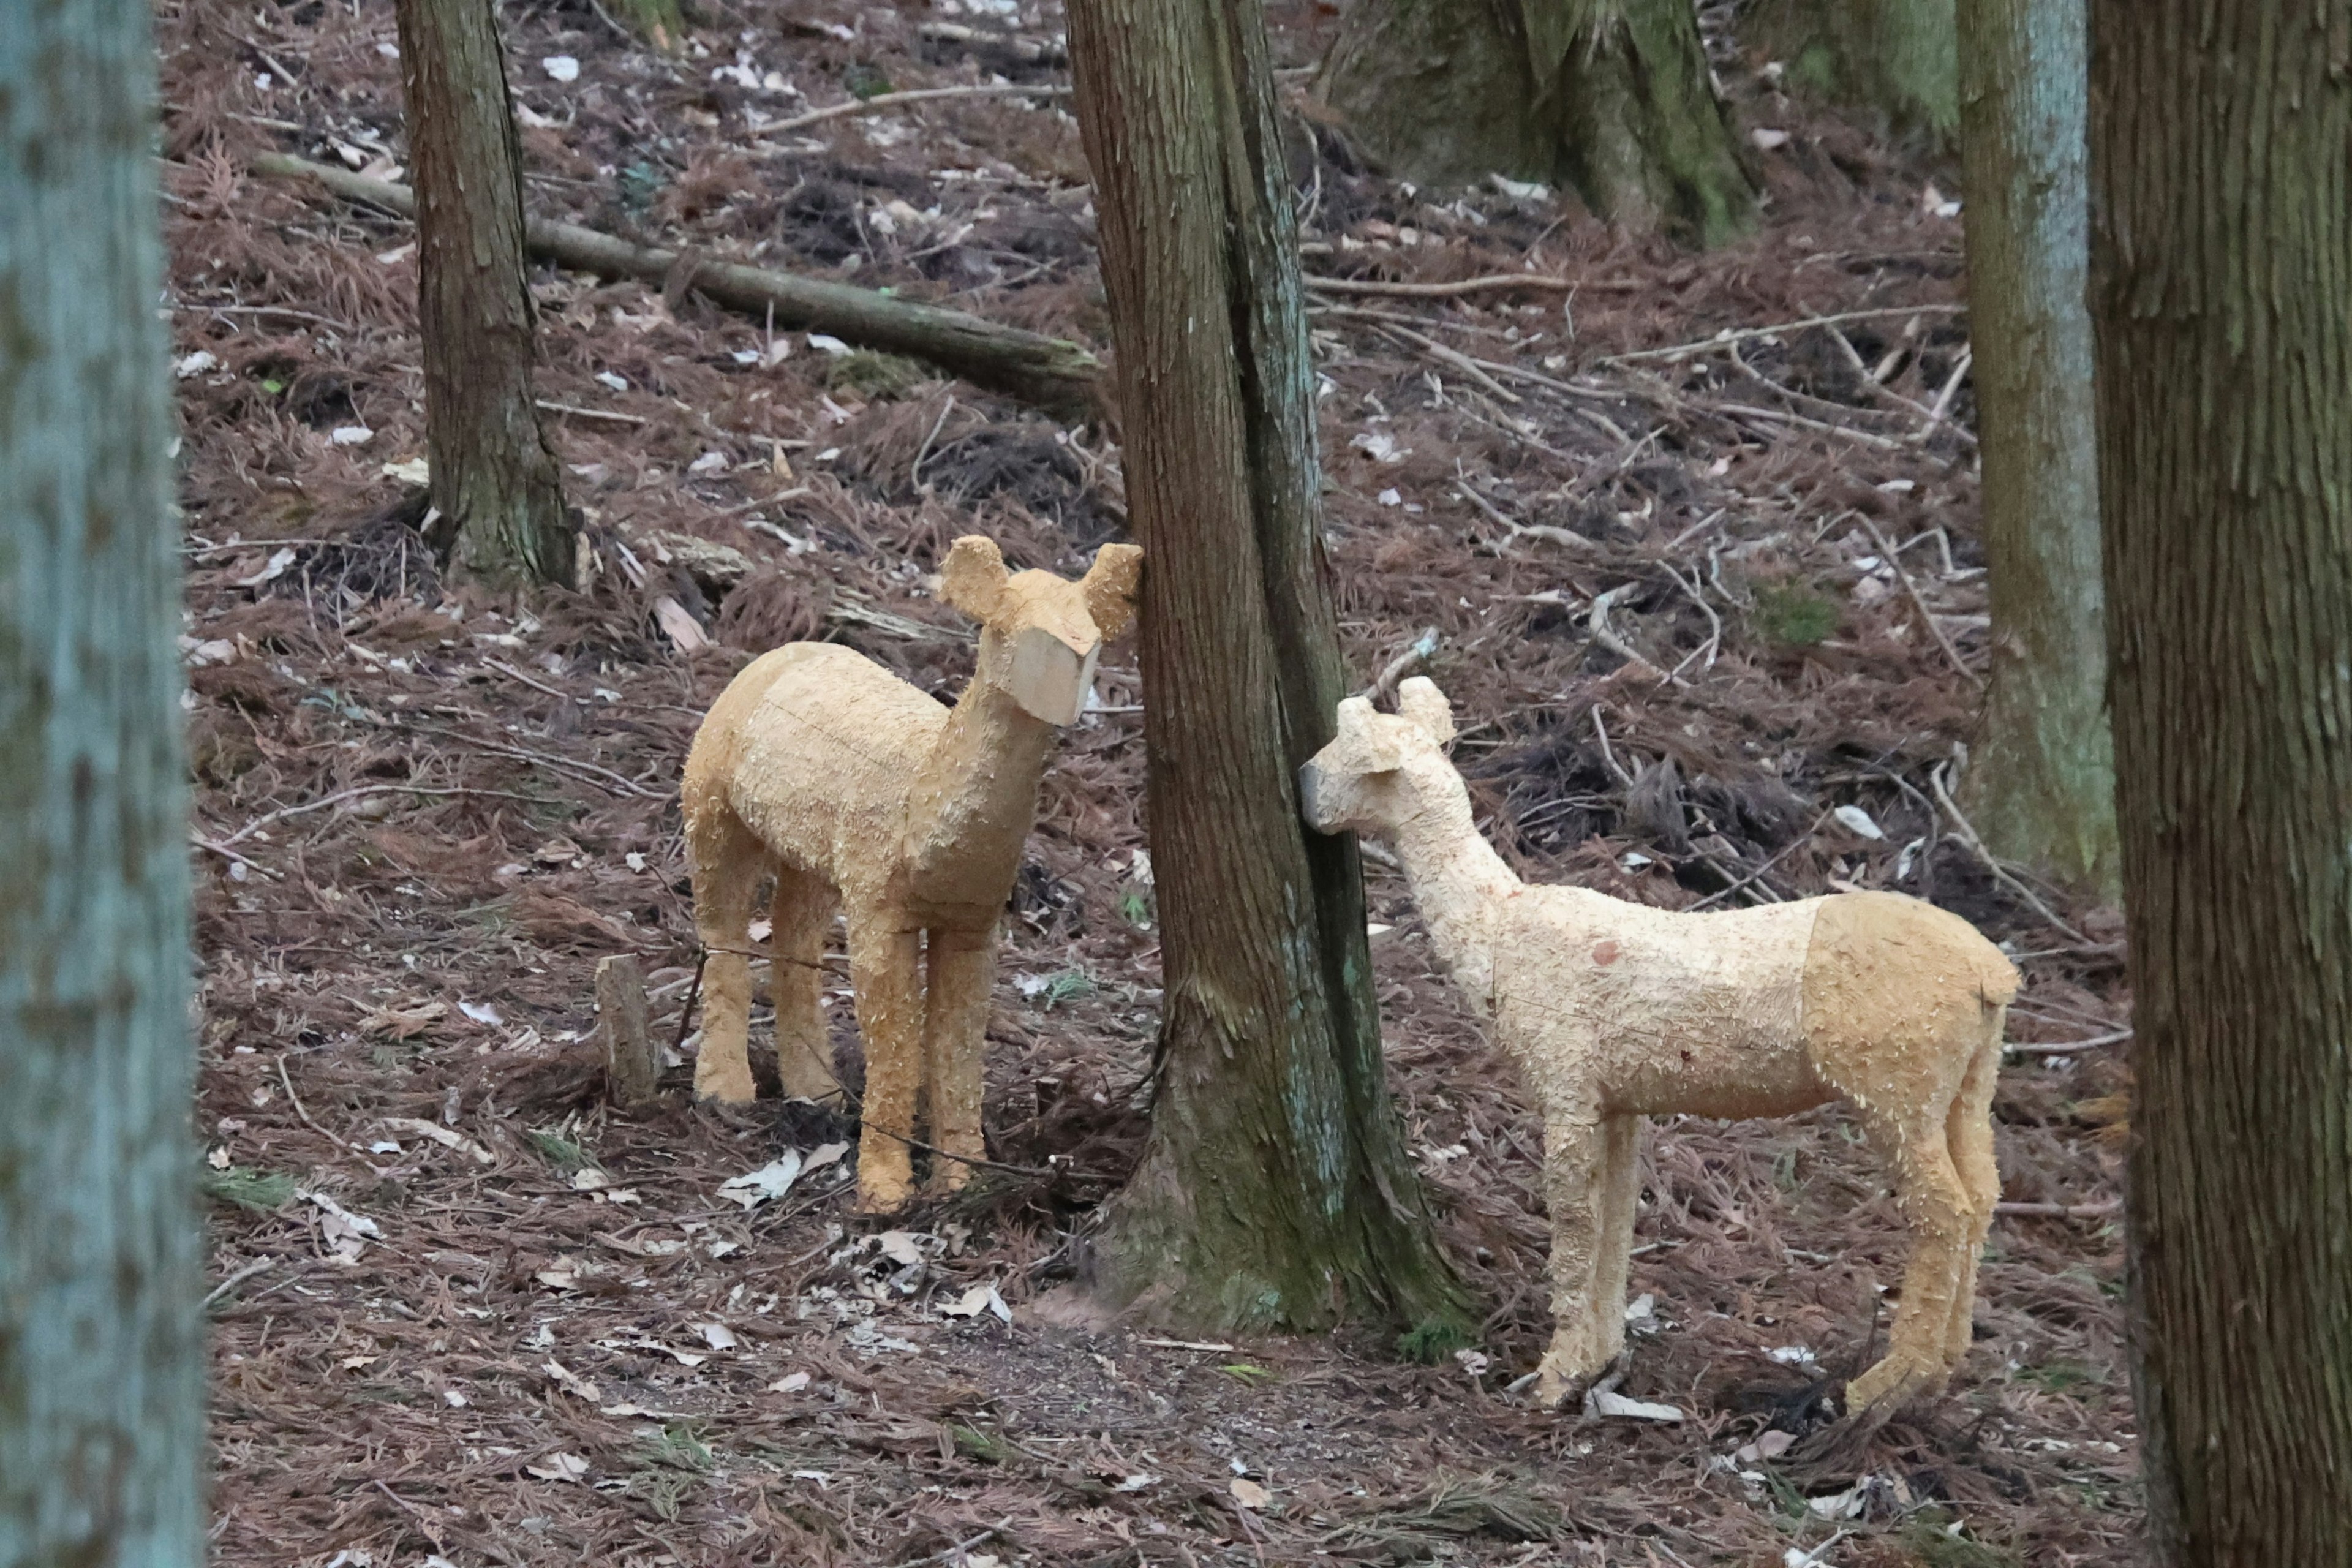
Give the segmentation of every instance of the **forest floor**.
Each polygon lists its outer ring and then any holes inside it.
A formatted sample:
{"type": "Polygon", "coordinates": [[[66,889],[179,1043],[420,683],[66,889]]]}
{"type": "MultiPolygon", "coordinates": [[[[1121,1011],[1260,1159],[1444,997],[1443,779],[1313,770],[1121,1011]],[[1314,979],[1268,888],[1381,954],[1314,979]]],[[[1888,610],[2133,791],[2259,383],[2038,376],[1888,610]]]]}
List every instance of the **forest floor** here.
{"type": "MultiPolygon", "coordinates": [[[[2115,1129],[2127,1014],[2115,911],[2045,888],[2046,914],[1987,873],[1935,792],[1970,737],[1987,639],[1952,176],[1786,100],[1725,39],[1720,70],[1771,197],[1753,239],[1704,257],[1622,237],[1542,192],[1418,193],[1365,173],[1304,114],[1298,153],[1311,276],[1430,283],[1528,270],[1577,285],[1437,297],[1315,291],[1329,542],[1350,664],[1365,683],[1428,631],[1486,828],[1522,872],[1670,907],[1886,887],[1937,900],[2000,939],[2026,973],[1996,1111],[2007,1199],[1983,1268],[1975,1349],[1947,1398],[1821,1452],[1827,1398],[1880,1342],[1905,1245],[1884,1173],[1835,1108],[1777,1122],[1661,1121],[1646,1142],[1629,1394],[1681,1410],[1676,1424],[1547,1413],[1507,1395],[1547,1336],[1536,1125],[1520,1087],[1447,988],[1396,873],[1369,868],[1391,1081],[1454,1259],[1491,1308],[1474,1353],[1423,1367],[1380,1338],[1181,1343],[1040,1308],[1069,1278],[1070,1237],[1137,1154],[1158,998],[1133,656],[1117,647],[1048,773],[998,981],[986,1120],[997,1170],[956,1201],[878,1225],[850,1214],[847,1159],[748,1209],[723,1184],[847,1131],[804,1103],[697,1109],[681,1064],[646,1111],[608,1111],[590,1039],[596,959],[640,955],[664,1042],[678,1038],[694,949],[675,786],[698,716],[752,652],[822,635],[948,696],[969,671],[971,634],[926,581],[953,535],[990,531],[1016,563],[1073,572],[1124,527],[1116,447],[975,389],[633,284],[538,275],[551,432],[600,548],[580,587],[519,609],[444,591],[417,533],[423,395],[407,226],[246,173],[269,149],[396,174],[404,154],[390,0],[163,0],[171,297],[182,412],[203,1005],[201,1121],[212,1207],[215,1549],[223,1562],[352,1568],[446,1564],[1527,1563],[1993,1565],[2125,1563],[2137,1552],[2137,1452],[2123,1357],[2115,1129]]],[[[1055,15],[1024,0],[859,8],[844,0],[708,0],[681,55],[664,58],[621,37],[590,0],[506,7],[533,209],[612,230],[934,300],[1103,345],[1084,158],[1065,100],[982,95],[779,132],[781,121],[885,88],[1067,80],[1055,15]]],[[[1329,16],[1279,8],[1276,50],[1298,95],[1329,16]]],[[[858,1071],[845,990],[829,998],[845,1074],[858,1071]]]]}

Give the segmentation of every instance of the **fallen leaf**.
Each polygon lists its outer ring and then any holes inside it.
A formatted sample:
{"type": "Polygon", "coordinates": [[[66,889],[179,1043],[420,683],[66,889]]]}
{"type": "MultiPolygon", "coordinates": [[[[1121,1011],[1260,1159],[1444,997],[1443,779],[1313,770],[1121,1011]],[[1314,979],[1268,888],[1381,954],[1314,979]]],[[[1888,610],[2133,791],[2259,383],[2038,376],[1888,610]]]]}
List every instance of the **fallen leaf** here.
{"type": "Polygon", "coordinates": [[[609,1185],[610,1178],[604,1172],[593,1166],[583,1166],[572,1173],[570,1184],[572,1191],[592,1192],[609,1185]]]}
{"type": "Polygon", "coordinates": [[[877,1237],[877,1247],[886,1258],[905,1267],[918,1267],[925,1261],[918,1243],[915,1233],[903,1230],[889,1230],[877,1237]]]}
{"type": "Polygon", "coordinates": [[[1632,1399],[1606,1390],[1596,1390],[1587,1394],[1586,1405],[1588,1412],[1598,1416],[1665,1423],[1680,1423],[1685,1419],[1684,1413],[1676,1406],[1632,1399]]]}
{"type": "Polygon", "coordinates": [[[1885,834],[1870,815],[1861,807],[1849,804],[1836,806],[1832,814],[1838,822],[1860,837],[1873,841],[1884,839],[1885,834]]]}
{"type": "Polygon", "coordinates": [[[333,427],[330,437],[331,444],[338,446],[353,446],[363,445],[372,440],[375,433],[372,428],[364,426],[355,425],[333,427]]]}
{"type": "Polygon", "coordinates": [[[694,1325],[707,1344],[714,1351],[729,1351],[740,1348],[740,1342],[734,1332],[724,1324],[716,1321],[694,1325]]]}
{"type": "Polygon", "coordinates": [[[709,637],[699,624],[674,597],[664,595],[655,601],[653,608],[656,622],[679,653],[691,655],[710,646],[709,637]]]}
{"type": "Polygon", "coordinates": [[[478,1023],[494,1026],[503,1026],[503,1018],[494,1005],[460,1002],[458,1010],[467,1018],[478,1023]]]}
{"type": "Polygon", "coordinates": [[[993,1281],[983,1281],[967,1289],[955,1302],[942,1305],[938,1309],[941,1315],[951,1317],[975,1317],[984,1310],[993,1313],[1005,1322],[1011,1322],[1010,1308],[1003,1302],[993,1281]]]}
{"type": "Polygon", "coordinates": [[[1161,1479],[1155,1475],[1139,1473],[1126,1476],[1114,1486],[1113,1490],[1117,1492],[1129,1493],[1140,1491],[1157,1483],[1161,1479]]]}
{"type": "Polygon", "coordinates": [[[1229,1489],[1235,1502],[1243,1508],[1256,1511],[1263,1511],[1272,1504],[1272,1495],[1265,1487],[1245,1478],[1237,1477],[1231,1481],[1229,1489]]]}
{"type": "Polygon", "coordinates": [[[362,1354],[341,1358],[338,1364],[341,1368],[347,1370],[357,1370],[364,1368],[380,1360],[381,1356],[371,1354],[362,1354]]]}
{"type": "Polygon", "coordinates": [[[596,1385],[564,1366],[557,1360],[551,1358],[541,1366],[565,1391],[593,1405],[601,1404],[601,1394],[596,1385]]]}
{"type": "Polygon", "coordinates": [[[552,866],[562,866],[582,858],[583,852],[579,845],[567,837],[559,836],[540,846],[533,853],[533,858],[542,864],[552,866]]]}
{"type": "Polygon", "coordinates": [[[260,570],[247,576],[235,580],[236,586],[250,588],[261,586],[282,575],[296,559],[296,552],[291,547],[282,547],[273,552],[260,570]]]}
{"type": "Polygon", "coordinates": [[[558,1452],[548,1456],[546,1465],[529,1465],[525,1467],[527,1473],[551,1481],[577,1482],[583,1480],[589,1473],[589,1464],[585,1458],[574,1453],[558,1452]]]}
{"type": "Polygon", "coordinates": [[[406,1004],[369,1009],[359,1021],[362,1032],[386,1036],[395,1040],[405,1040],[422,1032],[446,1016],[447,1005],[436,1001],[406,1004]]]}
{"type": "Polygon", "coordinates": [[[226,1170],[232,1162],[226,1145],[214,1147],[206,1156],[206,1163],[215,1170],[226,1170]]]}
{"type": "Polygon", "coordinates": [[[481,1143],[436,1123],[412,1118],[385,1118],[382,1125],[428,1139],[446,1147],[465,1154],[480,1165],[496,1164],[497,1156],[481,1143]]]}
{"type": "Polygon", "coordinates": [[[812,1381],[811,1374],[805,1372],[793,1372],[768,1385],[766,1391],[782,1394],[793,1394],[807,1388],[812,1381]]]}
{"type": "Polygon", "coordinates": [[[560,83],[569,83],[576,79],[580,73],[580,65],[575,58],[566,55],[556,55],[543,58],[541,63],[543,70],[548,77],[560,83]]]}
{"type": "Polygon", "coordinates": [[[787,1152],[761,1168],[728,1180],[721,1184],[719,1194],[750,1210],[785,1195],[804,1167],[802,1156],[795,1151],[787,1152]]]}

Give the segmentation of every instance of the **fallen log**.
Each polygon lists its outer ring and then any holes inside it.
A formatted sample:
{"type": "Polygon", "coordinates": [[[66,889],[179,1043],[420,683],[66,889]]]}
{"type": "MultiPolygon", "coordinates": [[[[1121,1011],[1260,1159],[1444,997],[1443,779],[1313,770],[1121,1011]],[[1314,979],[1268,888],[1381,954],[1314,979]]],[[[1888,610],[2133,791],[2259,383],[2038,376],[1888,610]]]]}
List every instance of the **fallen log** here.
{"type": "MultiPolygon", "coordinates": [[[[964,312],[894,298],[880,292],[632,242],[576,225],[528,217],[525,246],[531,258],[607,278],[629,278],[660,286],[674,300],[691,289],[723,306],[763,319],[772,309],[777,324],[824,332],[859,347],[918,358],[985,388],[1004,394],[1067,419],[1090,419],[1107,414],[1109,384],[1100,361],[1078,344],[984,321],[964,312]]],[[[310,181],[338,196],[414,219],[415,197],[411,188],[285,154],[268,153],[253,160],[254,172],[266,177],[310,181]]]]}

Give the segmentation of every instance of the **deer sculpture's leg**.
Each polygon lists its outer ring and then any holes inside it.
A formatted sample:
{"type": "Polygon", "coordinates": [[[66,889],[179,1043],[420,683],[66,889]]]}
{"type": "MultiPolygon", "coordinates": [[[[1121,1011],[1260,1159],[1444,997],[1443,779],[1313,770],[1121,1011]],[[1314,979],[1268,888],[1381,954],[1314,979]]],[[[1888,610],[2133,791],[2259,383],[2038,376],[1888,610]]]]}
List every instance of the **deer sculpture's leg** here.
{"type": "Polygon", "coordinates": [[[1546,1405],[1557,1405],[1568,1395],[1573,1385],[1598,1373],[1615,1353],[1599,1325],[1597,1295],[1603,1242],[1606,1135],[1602,1120],[1590,1112],[1574,1117],[1546,1111],[1544,1181],[1553,1233],[1550,1266],[1555,1331],[1552,1342],[1538,1366],[1538,1397],[1546,1405]]]}
{"type": "Polygon", "coordinates": [[[689,816],[687,839],[698,936],[707,950],[701,992],[703,1027],[694,1079],[697,1097],[730,1103],[750,1103],[757,1094],[745,1053],[751,992],[749,963],[750,925],[757,884],[769,861],[764,847],[732,812],[721,806],[689,816]]]}
{"type": "Polygon", "coordinates": [[[1957,1371],[1973,1342],[1973,1312],[1979,1261],[1993,1221],[2000,1190],[1990,1110],[2001,1049],[2000,1026],[1996,1019],[1991,1036],[1974,1056],[1947,1119],[1947,1141],[1955,1167],[1969,1199],[1969,1229],[1946,1335],[1946,1362],[1948,1368],[1957,1371]]]}
{"type": "Polygon", "coordinates": [[[1911,1234],[1911,1252],[1886,1356],[1849,1384],[1846,1403],[1851,1412],[1939,1390],[1948,1375],[1947,1349],[1964,1261],[1973,1237],[1970,1198],[1951,1156],[1947,1133],[1948,1105],[1923,1111],[1864,1114],[1864,1126],[1895,1173],[1898,1202],[1911,1234]]]}
{"type": "Polygon", "coordinates": [[[1598,1223],[1597,1258],[1591,1304],[1593,1334],[1603,1362],[1613,1360],[1623,1349],[1630,1258],[1639,1191],[1638,1136],[1643,1118],[1633,1114],[1609,1115],[1601,1124],[1601,1212],[1598,1223]]]}
{"type": "Polygon", "coordinates": [[[919,929],[908,929],[895,911],[859,912],[853,906],[848,939],[856,1015],[866,1067],[859,1148],[858,1207],[865,1212],[887,1212],[900,1207],[910,1194],[915,1100],[920,1074],[923,1019],[919,929]]]}
{"type": "Polygon", "coordinates": [[[779,869],[772,910],[772,993],[776,1017],[776,1043],[782,1093],[787,1097],[830,1102],[839,1100],[843,1092],[834,1071],[832,1046],[823,1005],[824,945],[834,921],[837,901],[832,887],[822,879],[787,867],[779,869]]]}
{"type": "Polygon", "coordinates": [[[970,1180],[973,1167],[954,1156],[985,1157],[982,1114],[984,1088],[984,1041],[994,971],[995,928],[979,931],[934,928],[928,932],[925,1037],[930,1142],[943,1153],[935,1156],[929,1185],[933,1191],[954,1191],[970,1180]]]}

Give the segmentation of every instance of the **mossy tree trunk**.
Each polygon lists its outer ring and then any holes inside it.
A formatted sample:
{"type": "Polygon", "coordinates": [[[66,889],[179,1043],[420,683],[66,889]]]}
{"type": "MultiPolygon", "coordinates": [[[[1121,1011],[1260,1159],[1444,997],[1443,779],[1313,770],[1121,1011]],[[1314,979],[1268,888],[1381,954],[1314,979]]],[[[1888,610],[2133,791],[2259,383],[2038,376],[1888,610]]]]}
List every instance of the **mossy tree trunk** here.
{"type": "Polygon", "coordinates": [[[534,315],[527,281],[520,152],[491,0],[396,0],[418,226],[420,296],[431,499],[452,545],[452,565],[460,576],[502,591],[534,582],[569,582],[573,571],[575,539],[565,512],[558,463],[543,432],[533,394],[534,315]]]}
{"type": "Polygon", "coordinates": [[[1320,90],[1369,156],[1400,176],[1428,184],[1471,183],[1493,174],[1572,187],[1598,215],[1634,228],[1662,227],[1696,244],[1712,245],[1737,236],[1752,223],[1756,195],[1711,79],[1691,0],[1354,0],[1320,77],[1320,90]]]}
{"type": "Polygon", "coordinates": [[[1115,1305],[1192,1331],[1322,1329],[1346,1317],[1397,1324],[1465,1324],[1465,1294],[1433,1243],[1418,1181],[1386,1091],[1355,847],[1307,834],[1297,812],[1295,770],[1328,739],[1345,688],[1320,540],[1312,389],[1292,210],[1258,0],[1073,0],[1068,12],[1080,121],[1095,178],[1103,271],[1117,347],[1129,508],[1145,555],[1141,631],[1151,843],[1159,875],[1165,997],[1153,1129],[1139,1172],[1110,1205],[1092,1250],[1095,1289],[1115,1305]]]}
{"type": "Polygon", "coordinates": [[[155,308],[164,278],[157,220],[155,58],[145,0],[0,0],[0,1563],[193,1568],[202,1562],[203,1349],[191,1121],[189,868],[179,658],[179,559],[170,500],[172,427],[165,339],[155,308]]]}
{"type": "Polygon", "coordinates": [[[2352,1563],[2352,6],[2344,0],[2095,0],[2091,8],[2094,309],[2118,806],[2137,1036],[2128,1216],[2139,1426],[2158,1560],[2182,1567],[2352,1563]]]}
{"type": "Polygon", "coordinates": [[[1744,43],[1785,66],[1787,85],[1795,91],[1876,111],[1893,133],[1939,151],[1950,147],[1959,132],[1959,50],[1956,0],[1757,0],[1743,27],[1744,43]]]}
{"type": "Polygon", "coordinates": [[[1982,462],[1982,516],[1991,596],[1993,661],[1981,746],[1967,777],[1971,816],[1996,852],[2112,897],[2118,876],[2112,749],[2105,710],[2105,663],[2090,323],[2088,313],[2087,56],[2085,0],[1960,0],[1969,307],[1982,462]]]}

